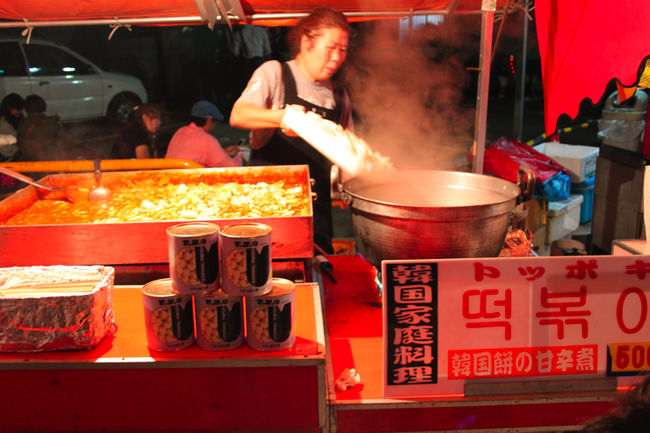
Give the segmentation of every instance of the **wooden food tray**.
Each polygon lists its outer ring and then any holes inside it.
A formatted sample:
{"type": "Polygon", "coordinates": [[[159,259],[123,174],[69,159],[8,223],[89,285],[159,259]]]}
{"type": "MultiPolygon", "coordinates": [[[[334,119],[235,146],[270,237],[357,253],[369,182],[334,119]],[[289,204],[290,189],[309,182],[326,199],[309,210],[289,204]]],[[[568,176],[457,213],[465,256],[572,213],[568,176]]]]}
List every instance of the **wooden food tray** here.
{"type": "MultiPolygon", "coordinates": [[[[0,225],[0,266],[65,265],[106,265],[168,263],[166,228],[187,220],[170,220],[165,221],[110,223],[31,225],[16,226],[0,225]]],[[[221,226],[242,222],[259,222],[272,226],[272,259],[292,259],[313,257],[313,230],[312,226],[313,210],[310,201],[308,216],[287,216],[252,218],[232,218],[208,220],[221,226]]],[[[194,178],[203,182],[237,181],[243,183],[271,182],[285,180],[306,186],[311,198],[311,190],[308,165],[286,166],[215,168],[167,170],[157,171],[169,173],[170,177],[179,176],[194,178]]],[[[29,186],[0,201],[0,222],[4,221],[39,200],[36,188],[29,186]]],[[[43,183],[60,186],[73,185],[89,185],[94,178],[92,173],[50,175],[42,179],[43,183]]],[[[142,176],[147,171],[103,172],[102,184],[110,186],[111,182],[130,176],[142,176]]]]}

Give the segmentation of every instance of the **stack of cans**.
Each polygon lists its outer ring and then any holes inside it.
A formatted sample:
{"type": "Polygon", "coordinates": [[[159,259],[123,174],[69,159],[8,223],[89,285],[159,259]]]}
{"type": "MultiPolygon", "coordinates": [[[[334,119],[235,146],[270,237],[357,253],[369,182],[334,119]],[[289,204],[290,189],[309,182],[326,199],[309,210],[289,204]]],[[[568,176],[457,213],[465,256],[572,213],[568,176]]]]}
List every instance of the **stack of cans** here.
{"type": "Polygon", "coordinates": [[[175,225],[167,229],[169,252],[170,278],[153,281],[142,287],[148,345],[152,350],[165,351],[181,350],[196,342],[202,348],[208,350],[229,350],[242,346],[244,339],[251,348],[262,351],[287,349],[295,343],[295,285],[292,281],[271,277],[271,226],[257,223],[244,223],[229,225],[222,228],[215,224],[203,222],[193,222],[175,225]]]}

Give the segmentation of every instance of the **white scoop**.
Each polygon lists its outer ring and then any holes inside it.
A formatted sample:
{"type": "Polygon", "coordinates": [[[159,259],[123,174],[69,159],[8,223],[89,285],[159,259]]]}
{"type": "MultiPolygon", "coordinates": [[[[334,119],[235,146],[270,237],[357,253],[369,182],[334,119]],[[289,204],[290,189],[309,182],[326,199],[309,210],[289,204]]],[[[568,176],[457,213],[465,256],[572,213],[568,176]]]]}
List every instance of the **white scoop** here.
{"type": "Polygon", "coordinates": [[[339,125],[322,117],[316,113],[303,111],[302,107],[287,106],[282,122],[283,126],[292,130],[345,172],[350,175],[354,176],[379,169],[387,170],[392,168],[392,164],[389,159],[372,150],[365,141],[350,131],[346,130],[339,125]]]}

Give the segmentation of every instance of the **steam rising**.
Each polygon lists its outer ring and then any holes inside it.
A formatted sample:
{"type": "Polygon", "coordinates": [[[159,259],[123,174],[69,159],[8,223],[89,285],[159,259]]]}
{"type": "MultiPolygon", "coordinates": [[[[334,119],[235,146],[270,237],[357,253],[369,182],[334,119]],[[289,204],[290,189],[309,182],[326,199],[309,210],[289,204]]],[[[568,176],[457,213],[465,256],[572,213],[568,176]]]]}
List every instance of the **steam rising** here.
{"type": "MultiPolygon", "coordinates": [[[[375,150],[389,157],[398,169],[448,169],[459,170],[467,166],[466,151],[471,146],[473,138],[474,105],[462,106],[463,89],[469,85],[470,76],[466,69],[461,51],[450,46],[447,40],[442,48],[432,41],[440,36],[441,27],[429,25],[413,32],[400,43],[397,22],[391,20],[371,23],[360,32],[360,36],[351,42],[352,48],[345,65],[345,79],[356,114],[355,132],[375,150]]],[[[458,33],[451,37],[448,28],[446,38],[458,41],[458,33]]]]}

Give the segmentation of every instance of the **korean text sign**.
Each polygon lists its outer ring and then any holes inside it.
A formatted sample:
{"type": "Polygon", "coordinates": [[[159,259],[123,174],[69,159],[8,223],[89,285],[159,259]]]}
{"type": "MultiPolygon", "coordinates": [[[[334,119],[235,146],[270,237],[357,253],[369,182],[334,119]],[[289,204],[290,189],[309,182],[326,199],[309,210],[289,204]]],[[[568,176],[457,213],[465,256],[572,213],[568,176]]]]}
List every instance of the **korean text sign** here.
{"type": "Polygon", "coordinates": [[[573,379],[629,375],[650,370],[650,319],[648,315],[650,300],[650,256],[566,256],[558,257],[496,258],[390,261],[382,262],[384,325],[384,389],[387,396],[462,393],[465,382],[485,379],[505,381],[573,379]]]}

